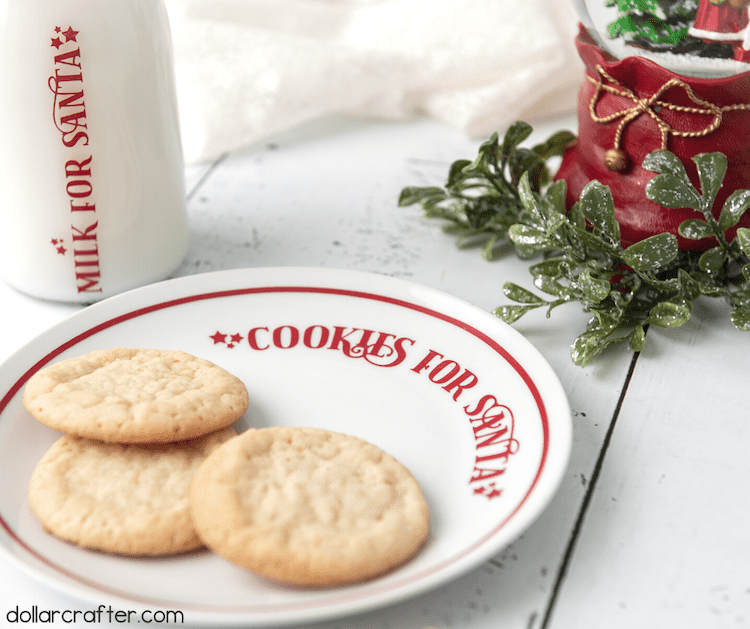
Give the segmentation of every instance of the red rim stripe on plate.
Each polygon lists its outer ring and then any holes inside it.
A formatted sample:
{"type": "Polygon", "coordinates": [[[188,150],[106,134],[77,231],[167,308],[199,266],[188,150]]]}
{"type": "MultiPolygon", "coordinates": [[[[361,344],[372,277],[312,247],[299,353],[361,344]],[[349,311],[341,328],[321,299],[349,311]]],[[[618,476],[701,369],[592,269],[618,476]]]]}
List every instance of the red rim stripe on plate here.
{"type": "MultiPolygon", "coordinates": [[[[102,331],[127,321],[158,311],[194,302],[255,294],[276,293],[301,293],[324,294],[351,297],[386,303],[416,311],[451,324],[476,337],[497,352],[521,377],[535,400],[542,421],[543,442],[541,458],[537,472],[527,492],[512,512],[491,531],[472,545],[451,558],[408,578],[377,589],[377,593],[383,593],[420,580],[435,573],[467,556],[494,536],[514,517],[531,494],[541,475],[546,462],[549,448],[549,428],[547,411],[538,388],[529,375],[516,359],[498,343],[486,334],[460,320],[435,310],[400,299],[362,291],[322,287],[298,286],[269,286],[218,291],[187,296],[144,307],[115,317],[92,327],[60,345],[34,364],[9,390],[0,402],[0,415],[32,375],[65,351],[102,331]]],[[[273,613],[334,605],[372,596],[372,588],[364,592],[320,601],[259,607],[253,606],[222,606],[180,604],[180,609],[191,611],[237,613],[273,613]]],[[[174,605],[158,599],[136,596],[93,582],[58,565],[28,546],[11,528],[0,513],[0,525],[14,541],[30,554],[46,565],[74,580],[93,589],[146,605],[157,605],[167,608],[174,605]]]]}

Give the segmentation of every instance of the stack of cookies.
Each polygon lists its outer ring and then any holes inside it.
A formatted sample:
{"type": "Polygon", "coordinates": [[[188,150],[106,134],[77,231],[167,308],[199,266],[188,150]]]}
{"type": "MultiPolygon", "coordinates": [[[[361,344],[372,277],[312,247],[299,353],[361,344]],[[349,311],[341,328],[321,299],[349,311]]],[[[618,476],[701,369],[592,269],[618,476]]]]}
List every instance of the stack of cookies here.
{"type": "Polygon", "coordinates": [[[31,377],[24,393],[24,405],[37,420],[65,434],[46,453],[31,476],[29,502],[45,528],[54,535],[87,548],[136,556],[171,555],[206,546],[234,563],[274,581],[301,586],[330,586],[366,580],[390,571],[414,555],[428,538],[431,512],[417,482],[403,465],[374,445],[356,437],[322,429],[279,427],[248,430],[238,436],[230,426],[248,409],[248,393],[243,383],[224,369],[183,352],[115,348],[55,363],[31,377]]]}
{"type": "Polygon", "coordinates": [[[61,361],[41,370],[29,379],[22,398],[28,411],[43,424],[65,433],[42,458],[30,479],[29,503],[45,528],[54,535],[87,548],[122,554],[146,556],[172,555],[203,546],[192,525],[189,508],[189,485],[198,466],[216,447],[237,434],[230,426],[248,409],[248,392],[242,381],[217,365],[183,352],[116,348],[61,361]]]}

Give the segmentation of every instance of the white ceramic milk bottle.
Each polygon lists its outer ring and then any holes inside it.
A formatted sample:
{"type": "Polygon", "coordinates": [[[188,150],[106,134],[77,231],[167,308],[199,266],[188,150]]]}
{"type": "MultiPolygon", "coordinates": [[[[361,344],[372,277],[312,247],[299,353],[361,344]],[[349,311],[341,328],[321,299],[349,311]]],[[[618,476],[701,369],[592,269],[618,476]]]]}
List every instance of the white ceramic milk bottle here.
{"type": "Polygon", "coordinates": [[[32,296],[60,301],[91,302],[131,288],[165,278],[177,268],[185,255],[188,240],[183,167],[174,84],[169,27],[163,0],[0,0],[0,55],[5,69],[0,77],[0,274],[9,285],[32,296]]]}

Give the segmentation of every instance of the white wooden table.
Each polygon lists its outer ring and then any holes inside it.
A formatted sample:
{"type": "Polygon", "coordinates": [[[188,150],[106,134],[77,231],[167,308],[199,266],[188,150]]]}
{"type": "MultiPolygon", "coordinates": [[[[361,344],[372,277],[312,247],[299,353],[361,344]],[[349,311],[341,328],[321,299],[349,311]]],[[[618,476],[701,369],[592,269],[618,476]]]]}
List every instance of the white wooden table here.
{"type": "MultiPolygon", "coordinates": [[[[542,353],[560,377],[573,411],[574,439],[571,463],[561,488],[541,518],[509,548],[468,575],[429,594],[365,615],[314,625],[315,629],[545,629],[630,629],[637,627],[721,628],[750,626],[750,407],[746,393],[750,378],[750,338],[732,328],[724,304],[700,302],[690,323],[675,331],[649,330],[646,348],[639,356],[622,347],[582,369],[571,364],[568,347],[588,319],[575,305],[556,310],[550,320],[535,312],[514,324],[542,353]]],[[[360,270],[404,278],[442,290],[489,310],[505,302],[500,289],[507,280],[530,286],[527,264],[510,255],[490,264],[475,250],[458,250],[436,223],[425,220],[418,207],[398,208],[397,197],[403,186],[442,184],[450,162],[460,157],[473,158],[479,144],[436,122],[385,123],[336,119],[301,128],[203,166],[187,168],[187,185],[192,242],[179,276],[233,268],[273,266],[317,266],[360,270]]],[[[4,360],[31,339],[81,307],[33,300],[0,285],[2,312],[0,359],[4,360]]],[[[65,596],[0,558],[0,626],[8,626],[7,613],[14,608],[87,609],[86,604],[65,596]]],[[[539,139],[562,127],[575,129],[573,119],[538,128],[539,139]]]]}

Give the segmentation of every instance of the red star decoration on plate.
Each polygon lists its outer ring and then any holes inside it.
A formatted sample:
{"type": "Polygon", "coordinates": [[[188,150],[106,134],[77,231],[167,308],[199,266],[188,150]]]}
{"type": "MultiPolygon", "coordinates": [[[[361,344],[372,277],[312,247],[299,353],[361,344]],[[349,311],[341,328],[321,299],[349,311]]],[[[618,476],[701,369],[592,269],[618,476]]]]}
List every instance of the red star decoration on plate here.
{"type": "Polygon", "coordinates": [[[231,335],[231,342],[235,344],[239,343],[243,340],[243,336],[239,334],[235,334],[231,335]]]}
{"type": "Polygon", "coordinates": [[[51,46],[56,47],[58,50],[63,43],[59,37],[55,38],[51,38],[51,46]]]}
{"type": "Polygon", "coordinates": [[[67,42],[73,41],[77,41],[76,38],[79,32],[72,29],[70,26],[67,30],[62,33],[65,37],[67,42]]]}
{"type": "Polygon", "coordinates": [[[60,255],[65,255],[66,251],[68,251],[64,248],[65,247],[61,245],[57,247],[56,246],[57,252],[60,255]]]}
{"type": "Polygon", "coordinates": [[[63,241],[54,238],[50,241],[52,245],[56,245],[60,242],[62,242],[63,241]]]}
{"type": "Polygon", "coordinates": [[[474,489],[474,495],[483,495],[489,500],[498,497],[502,494],[502,490],[496,489],[495,484],[496,483],[492,483],[488,486],[479,486],[474,489]]]}
{"type": "Polygon", "coordinates": [[[214,343],[214,344],[225,343],[226,343],[226,334],[221,334],[218,330],[215,334],[210,336],[209,338],[213,339],[214,343]]]}

